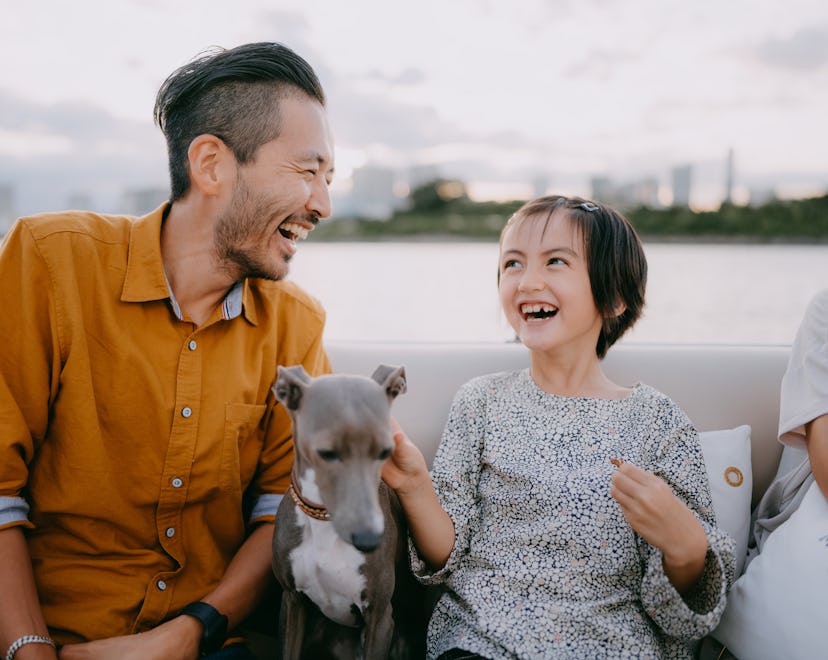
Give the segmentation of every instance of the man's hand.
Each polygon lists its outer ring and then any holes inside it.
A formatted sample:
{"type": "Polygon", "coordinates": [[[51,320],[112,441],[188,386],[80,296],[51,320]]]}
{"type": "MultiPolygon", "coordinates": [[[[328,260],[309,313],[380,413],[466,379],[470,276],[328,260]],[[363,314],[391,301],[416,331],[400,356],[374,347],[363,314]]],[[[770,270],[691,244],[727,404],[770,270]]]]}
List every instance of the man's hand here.
{"type": "Polygon", "coordinates": [[[199,656],[199,647],[202,631],[201,623],[191,616],[178,616],[144,633],[110,638],[79,644],[66,645],[61,648],[59,655],[60,660],[194,660],[199,656]]]}
{"type": "Polygon", "coordinates": [[[627,521],[635,532],[662,552],[665,572],[673,585],[680,593],[692,587],[702,574],[708,546],[706,534],[701,524],[692,512],[673,492],[666,482],[655,475],[629,463],[622,463],[612,476],[611,496],[618,502],[627,521]]]}

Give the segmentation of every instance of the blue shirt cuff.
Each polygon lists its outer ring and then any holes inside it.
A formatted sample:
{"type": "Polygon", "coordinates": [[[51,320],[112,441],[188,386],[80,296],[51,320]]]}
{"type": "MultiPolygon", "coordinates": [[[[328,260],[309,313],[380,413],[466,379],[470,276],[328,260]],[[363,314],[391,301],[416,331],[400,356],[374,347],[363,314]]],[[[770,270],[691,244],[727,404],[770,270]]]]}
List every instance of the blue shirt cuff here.
{"type": "Polygon", "coordinates": [[[28,517],[29,505],[23,498],[17,497],[0,496],[0,528],[14,523],[23,522],[29,522],[28,517]]]}
{"type": "Polygon", "coordinates": [[[250,514],[249,523],[264,517],[274,517],[281,501],[283,496],[278,494],[265,494],[258,498],[250,514]]]}

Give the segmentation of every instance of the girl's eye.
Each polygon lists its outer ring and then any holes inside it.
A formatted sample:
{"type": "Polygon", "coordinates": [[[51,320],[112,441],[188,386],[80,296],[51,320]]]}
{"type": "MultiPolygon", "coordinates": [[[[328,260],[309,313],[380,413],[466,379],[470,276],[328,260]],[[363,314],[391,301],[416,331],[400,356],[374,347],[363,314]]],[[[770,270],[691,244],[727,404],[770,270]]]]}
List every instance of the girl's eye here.
{"type": "Polygon", "coordinates": [[[509,269],[512,268],[519,268],[520,266],[520,262],[514,259],[510,259],[505,261],[502,268],[504,271],[509,269]]]}
{"type": "Polygon", "coordinates": [[[565,260],[559,257],[554,257],[549,259],[548,264],[549,265],[566,265],[567,263],[565,260]]]}

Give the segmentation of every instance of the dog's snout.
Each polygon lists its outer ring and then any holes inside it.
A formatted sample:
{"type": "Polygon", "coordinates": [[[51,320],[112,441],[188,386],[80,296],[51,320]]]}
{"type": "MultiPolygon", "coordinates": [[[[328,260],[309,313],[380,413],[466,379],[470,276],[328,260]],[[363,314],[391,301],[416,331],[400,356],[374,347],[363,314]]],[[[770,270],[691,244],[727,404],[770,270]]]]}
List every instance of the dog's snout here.
{"type": "Polygon", "coordinates": [[[366,531],[353,532],[351,539],[352,545],[361,552],[372,552],[380,545],[382,538],[382,534],[366,530],[366,531]]]}

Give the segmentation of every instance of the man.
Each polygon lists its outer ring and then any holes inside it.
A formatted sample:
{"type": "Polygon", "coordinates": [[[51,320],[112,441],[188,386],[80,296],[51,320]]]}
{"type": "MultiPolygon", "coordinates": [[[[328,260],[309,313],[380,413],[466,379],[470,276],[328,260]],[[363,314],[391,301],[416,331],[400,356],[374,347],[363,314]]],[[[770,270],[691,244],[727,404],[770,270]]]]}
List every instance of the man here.
{"type": "Polygon", "coordinates": [[[193,658],[216,651],[232,629],[254,609],[269,581],[274,512],[289,480],[292,451],[290,421],[269,391],[279,365],[301,364],[313,375],[331,370],[321,342],[325,314],[318,303],[284,278],[297,244],[330,210],[329,186],[333,172],[333,148],[322,87],[310,66],[290,49],[275,43],[255,43],[206,55],[171,74],[158,93],[154,117],[167,138],[172,189],[170,202],[141,219],[67,212],[20,219],[0,248],[0,338],[0,649],[18,660],[41,658],[193,658]]]}

